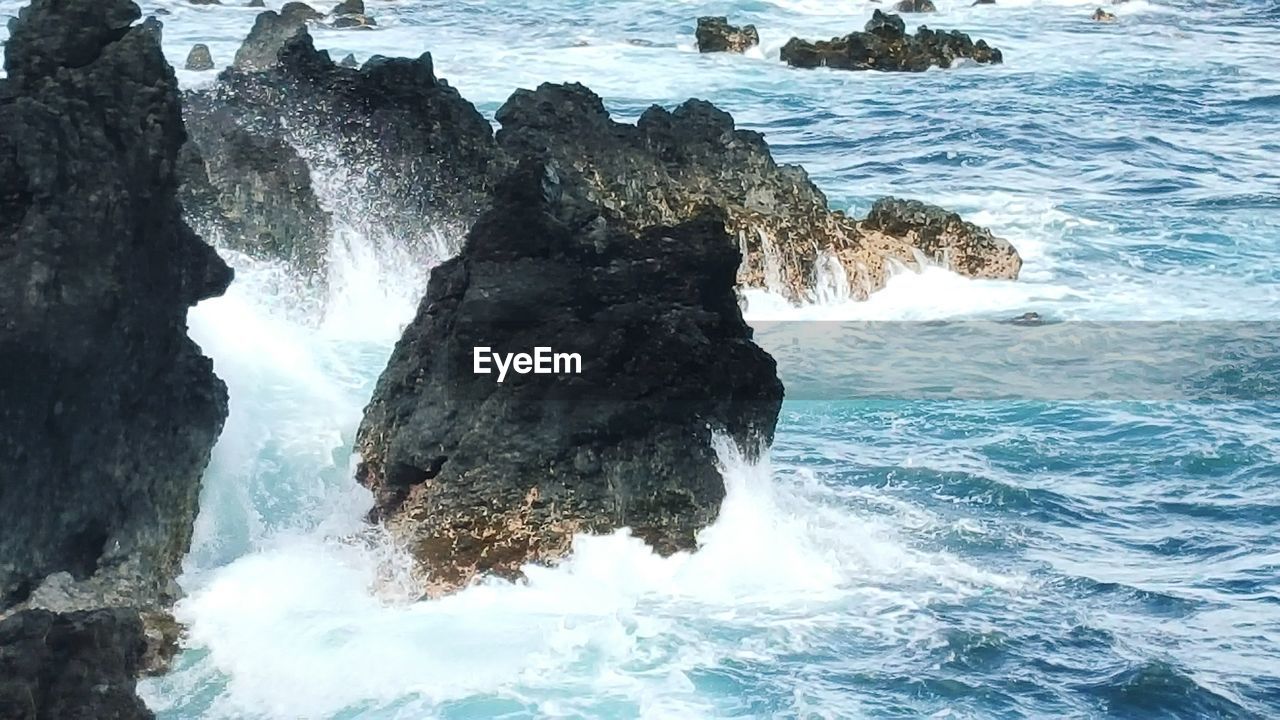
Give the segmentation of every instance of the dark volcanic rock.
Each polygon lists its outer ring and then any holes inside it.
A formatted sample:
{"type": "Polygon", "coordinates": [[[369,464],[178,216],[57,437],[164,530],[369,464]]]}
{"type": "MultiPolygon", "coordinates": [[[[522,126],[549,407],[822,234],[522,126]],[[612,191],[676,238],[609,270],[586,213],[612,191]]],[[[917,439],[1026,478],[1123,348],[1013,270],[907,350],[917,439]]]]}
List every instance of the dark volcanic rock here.
{"type": "Polygon", "coordinates": [[[347,15],[363,15],[365,12],[365,6],[362,0],[345,0],[335,6],[331,13],[336,16],[347,15]]]}
{"type": "Polygon", "coordinates": [[[447,592],[486,572],[513,578],[525,562],[553,562],[567,552],[574,532],[606,532],[626,525],[663,554],[694,547],[696,532],[714,519],[725,491],[712,446],[712,430],[727,432],[749,455],[771,439],[782,395],[773,360],[751,341],[752,332],[742,319],[733,285],[740,256],[716,212],[704,209],[682,224],[634,232],[596,204],[579,180],[533,161],[523,163],[498,191],[493,210],[478,219],[459,256],[433,269],[426,295],[378,383],[356,441],[363,461],[357,477],[376,494],[374,518],[385,522],[423,564],[432,593],[447,592]],[[495,376],[475,373],[473,348],[480,346],[498,353],[533,352],[536,346],[581,355],[581,374],[495,376]]]}
{"type": "Polygon", "coordinates": [[[902,0],[893,7],[896,12],[907,13],[923,13],[936,12],[936,8],[932,0],[902,0]]]}
{"type": "Polygon", "coordinates": [[[342,29],[363,28],[368,29],[378,25],[374,19],[365,15],[344,15],[338,17],[331,23],[332,27],[342,29]]]}
{"type": "MultiPolygon", "coordinates": [[[[826,198],[799,166],[776,165],[760,133],[736,129],[730,116],[707,102],[691,100],[670,112],[656,106],[645,112],[635,126],[613,122],[597,96],[581,85],[544,85],[534,91],[518,90],[496,115],[502,127],[497,136],[504,153],[513,158],[549,157],[587,177],[604,205],[636,231],[655,225],[674,225],[691,219],[704,204],[714,204],[726,213],[726,223],[745,254],[738,281],[747,287],[769,287],[798,300],[807,297],[822,278],[842,275],[852,296],[862,298],[885,284],[891,260],[914,267],[918,250],[933,258],[935,248],[918,248],[911,238],[894,236],[877,229],[862,229],[855,220],[828,209],[826,198]]],[[[1001,240],[987,249],[1002,258],[1012,252],[1012,260],[1003,264],[1006,273],[986,276],[1016,278],[1016,252],[1001,240]]],[[[981,265],[973,262],[956,271],[981,265]]]]}
{"type": "Polygon", "coordinates": [[[0,569],[0,606],[23,601],[49,574],[63,572],[82,582],[99,602],[151,605],[171,600],[180,560],[188,548],[202,473],[227,412],[226,389],[185,331],[188,307],[223,292],[232,278],[228,267],[183,223],[174,170],[185,135],[176,80],[160,49],[158,22],[132,26],[140,11],[128,0],[36,0],[12,23],[6,56],[7,79],[0,81],[0,368],[0,569]]]}
{"type": "Polygon", "coordinates": [[[11,720],[148,720],[154,716],[134,692],[145,645],[137,612],[122,609],[57,614],[42,610],[25,610],[0,621],[0,718],[11,720]]]}
{"type": "Polygon", "coordinates": [[[289,4],[302,7],[287,13],[271,11],[266,11],[258,15],[250,32],[234,57],[233,68],[245,71],[255,71],[264,70],[275,65],[279,51],[289,39],[304,31],[309,15],[305,10],[311,9],[300,3],[289,4]]]}
{"type": "Polygon", "coordinates": [[[188,217],[202,233],[219,238],[221,245],[261,259],[283,259],[296,269],[309,285],[324,281],[331,225],[330,216],[321,206],[311,184],[310,168],[296,150],[277,133],[263,132],[228,110],[212,103],[209,95],[198,93],[187,96],[186,118],[191,140],[185,148],[181,199],[188,217]]]}
{"type": "Polygon", "coordinates": [[[283,45],[276,64],[260,72],[225,71],[215,86],[203,92],[208,104],[253,124],[254,130],[287,138],[297,147],[324,147],[322,162],[333,162],[352,178],[351,202],[360,206],[355,214],[371,217],[405,244],[427,243],[438,229],[461,235],[487,203],[498,153],[490,125],[478,111],[443,80],[436,78],[429,53],[416,59],[371,57],[358,69],[335,64],[326,52],[316,50],[305,28],[283,45]]]}
{"type": "Polygon", "coordinates": [[[726,17],[702,17],[697,20],[696,38],[698,47],[701,53],[722,52],[731,52],[740,53],[759,44],[759,35],[754,25],[734,26],[729,24],[726,17]]]}
{"type": "Polygon", "coordinates": [[[197,71],[205,71],[214,69],[215,66],[208,46],[204,44],[195,44],[189,53],[184,66],[186,70],[197,71]]]}
{"type": "Polygon", "coordinates": [[[781,59],[790,65],[803,68],[826,67],[849,70],[923,71],[932,66],[948,68],[959,58],[966,58],[982,64],[997,64],[1002,62],[1002,53],[982,40],[974,41],[966,34],[956,31],[935,31],[922,26],[915,35],[906,34],[902,18],[876,9],[864,32],[855,32],[843,37],[814,42],[793,38],[782,48],[781,59]]]}

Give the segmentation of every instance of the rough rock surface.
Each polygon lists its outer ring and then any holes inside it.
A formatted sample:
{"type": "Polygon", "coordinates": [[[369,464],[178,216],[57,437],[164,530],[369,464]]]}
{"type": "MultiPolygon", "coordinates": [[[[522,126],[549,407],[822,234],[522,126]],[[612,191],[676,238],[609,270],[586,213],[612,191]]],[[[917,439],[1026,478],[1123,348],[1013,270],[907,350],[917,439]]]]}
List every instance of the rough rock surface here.
{"type": "Polygon", "coordinates": [[[195,71],[206,71],[214,69],[215,66],[208,46],[204,44],[194,44],[188,55],[184,65],[186,70],[195,71]]]}
{"type": "Polygon", "coordinates": [[[287,13],[282,8],[282,12],[266,11],[258,15],[252,28],[234,57],[233,68],[245,71],[253,71],[264,70],[275,65],[279,51],[289,39],[305,29],[309,14],[299,9],[287,13]]]}
{"type": "Polygon", "coordinates": [[[935,31],[923,26],[913,35],[905,33],[905,24],[899,16],[875,10],[864,31],[826,41],[812,42],[793,37],[781,50],[781,59],[792,66],[804,68],[827,67],[846,70],[923,71],[932,66],[948,68],[959,58],[966,58],[982,64],[997,64],[1002,62],[1002,53],[982,40],[974,41],[966,34],[956,31],[935,31]]]}
{"type": "Polygon", "coordinates": [[[324,281],[331,225],[330,215],[322,208],[312,186],[310,168],[297,151],[276,132],[264,132],[249,121],[213,103],[207,93],[191,93],[186,98],[185,116],[191,140],[183,149],[181,199],[188,218],[205,236],[216,237],[221,245],[263,259],[282,259],[297,270],[304,281],[312,284],[324,281]]]}
{"type": "Polygon", "coordinates": [[[740,53],[759,44],[759,36],[755,25],[735,26],[729,24],[726,17],[708,17],[700,17],[697,22],[696,39],[699,51],[703,53],[722,52],[731,52],[740,53]]]}
{"type": "Polygon", "coordinates": [[[828,210],[826,198],[799,166],[776,165],[761,134],[735,128],[732,117],[707,102],[691,100],[669,112],[656,106],[645,112],[635,126],[612,121],[599,97],[581,85],[544,85],[534,91],[518,90],[496,115],[502,126],[497,136],[501,149],[512,158],[549,157],[585,176],[607,209],[636,230],[656,225],[674,225],[692,218],[703,204],[713,204],[725,210],[728,229],[738,239],[744,258],[738,281],[747,287],[769,287],[798,300],[807,297],[820,283],[841,283],[853,297],[863,298],[884,285],[892,261],[915,267],[919,253],[936,262],[949,256],[953,270],[981,277],[1015,278],[1021,262],[1011,245],[988,234],[959,247],[948,246],[954,235],[946,234],[922,247],[913,237],[891,235],[878,226],[863,227],[842,213],[828,210]]]}
{"type": "Polygon", "coordinates": [[[203,469],[227,413],[226,389],[186,332],[186,311],[199,300],[221,294],[231,280],[230,270],[182,220],[174,167],[185,136],[176,80],[162,53],[156,21],[133,25],[140,11],[128,0],[35,0],[12,24],[5,65],[9,77],[0,83],[0,364],[0,585],[0,607],[24,601],[50,573],[66,572],[90,589],[97,602],[147,606],[171,601],[179,564],[188,547],[203,469]]]}
{"type": "Polygon", "coordinates": [[[134,693],[145,643],[137,614],[123,608],[59,614],[41,610],[25,610],[0,621],[0,717],[9,720],[144,720],[154,716],[134,693]]]}
{"type": "Polygon", "coordinates": [[[1001,278],[1016,277],[1022,265],[1019,256],[1007,242],[993,236],[989,230],[965,221],[957,214],[936,206],[913,200],[903,200],[891,197],[878,200],[861,224],[861,229],[904,239],[928,259],[951,268],[961,274],[973,277],[1001,278]]]}
{"type": "Polygon", "coordinates": [[[363,461],[357,478],[376,493],[374,519],[384,521],[429,572],[430,593],[447,592],[486,572],[513,578],[525,562],[552,562],[567,552],[574,532],[606,532],[624,526],[665,554],[695,546],[695,533],[715,518],[725,491],[711,443],[713,429],[723,431],[749,453],[771,439],[783,393],[772,358],[752,342],[752,331],[743,320],[733,286],[740,255],[715,210],[694,213],[686,223],[635,232],[589,198],[590,190],[572,175],[532,160],[521,164],[498,190],[493,208],[476,222],[460,255],[433,269],[427,293],[379,381],[357,437],[363,461]],[[581,374],[496,376],[474,373],[474,346],[500,353],[531,352],[538,346],[581,355],[581,374]]]}
{"type": "Polygon", "coordinates": [[[254,73],[230,68],[194,102],[215,108],[260,134],[274,134],[299,147],[325,148],[321,154],[336,161],[332,173],[350,173],[349,214],[375,218],[379,229],[390,232],[403,245],[434,242],[437,231],[460,238],[486,205],[496,172],[497,148],[490,125],[478,111],[442,79],[436,78],[429,53],[415,59],[371,57],[359,69],[335,64],[326,52],[316,50],[308,33],[303,28],[284,44],[272,65],[254,73]]]}

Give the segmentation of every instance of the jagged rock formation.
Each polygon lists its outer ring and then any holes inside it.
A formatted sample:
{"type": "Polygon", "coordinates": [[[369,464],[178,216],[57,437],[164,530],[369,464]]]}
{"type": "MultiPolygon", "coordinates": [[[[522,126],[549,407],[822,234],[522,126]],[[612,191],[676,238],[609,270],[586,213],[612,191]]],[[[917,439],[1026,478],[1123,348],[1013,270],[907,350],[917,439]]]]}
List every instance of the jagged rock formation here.
{"type": "Polygon", "coordinates": [[[148,720],[154,716],[134,693],[144,647],[141,624],[136,613],[121,609],[58,614],[42,610],[26,610],[0,621],[0,718],[11,720],[148,720]]]}
{"type": "Polygon", "coordinates": [[[982,40],[974,41],[966,34],[956,31],[933,31],[922,25],[915,35],[906,34],[904,22],[900,16],[875,10],[864,31],[826,41],[812,42],[793,37],[781,50],[781,59],[793,67],[809,68],[822,67],[851,70],[909,71],[920,72],[934,66],[949,68],[958,58],[966,58],[982,64],[997,64],[1002,62],[1002,53],[982,40]]]}
{"type": "Polygon", "coordinates": [[[861,299],[884,285],[892,261],[915,267],[919,256],[976,277],[1015,278],[1021,263],[1012,245],[985,232],[964,237],[946,232],[922,245],[915,236],[896,232],[910,224],[863,224],[827,207],[827,200],[801,167],[775,164],[761,134],[735,128],[732,117],[708,103],[692,99],[670,112],[656,106],[645,112],[634,126],[612,121],[599,98],[582,85],[543,85],[535,91],[518,90],[496,115],[502,127],[496,136],[503,151],[512,158],[549,157],[586,177],[605,206],[635,230],[687,221],[706,203],[724,209],[729,230],[737,238],[744,256],[738,282],[747,287],[771,287],[797,300],[806,298],[824,276],[843,276],[850,294],[861,299]]]}
{"type": "Polygon", "coordinates": [[[227,391],[186,331],[186,311],[198,301],[223,293],[231,279],[231,271],[182,220],[174,171],[185,136],[176,80],[161,51],[158,22],[133,25],[141,13],[129,0],[34,0],[11,25],[0,96],[0,362],[0,587],[0,612],[15,605],[48,607],[62,611],[119,606],[109,613],[59,615],[24,611],[0,623],[0,716],[43,718],[150,717],[131,692],[145,638],[139,611],[151,618],[163,613],[178,591],[173,581],[190,540],[202,473],[227,413],[227,391]]]}
{"type": "Polygon", "coordinates": [[[696,532],[714,519],[725,490],[711,445],[713,429],[725,432],[749,452],[771,440],[783,392],[772,359],[752,342],[733,289],[740,256],[715,209],[704,208],[679,225],[634,230],[598,204],[574,173],[532,161],[522,163],[498,190],[493,209],[476,222],[460,255],[433,270],[426,296],[379,381],[358,435],[359,480],[375,492],[374,519],[384,521],[428,570],[432,593],[451,591],[483,572],[513,578],[525,562],[552,562],[567,553],[573,533],[609,531],[626,525],[664,554],[694,547],[696,532]],[[476,375],[474,347],[491,347],[494,353],[531,352],[538,346],[581,355],[581,374],[476,375]]]}
{"type": "Polygon", "coordinates": [[[305,31],[306,21],[318,19],[324,16],[302,3],[287,3],[279,13],[272,11],[266,11],[258,15],[250,32],[234,57],[233,67],[243,71],[256,71],[268,69],[276,64],[278,53],[287,41],[299,33],[305,31]]]}
{"type": "Polygon", "coordinates": [[[160,49],[157,23],[131,24],[140,14],[128,0],[35,0],[11,27],[0,108],[0,280],[0,479],[0,598],[9,603],[23,600],[46,575],[64,570],[81,579],[96,578],[137,602],[166,598],[189,540],[202,471],[227,412],[225,388],[186,331],[186,310],[200,300],[223,293],[232,276],[227,266],[182,222],[174,166],[185,137],[176,80],[160,49]]]}
{"type": "MultiPolygon", "coordinates": [[[[460,237],[487,203],[498,154],[489,122],[443,80],[436,78],[429,53],[415,59],[372,57],[358,68],[335,64],[325,51],[317,51],[307,31],[299,25],[268,64],[259,64],[254,72],[231,67],[219,76],[219,83],[188,98],[189,105],[203,118],[193,122],[193,134],[209,168],[226,167],[229,173],[240,167],[235,160],[219,157],[224,149],[235,148],[217,139],[247,132],[258,138],[274,137],[296,147],[322,148],[312,164],[336,161],[335,173],[350,172],[349,214],[373,217],[380,229],[389,230],[402,245],[429,244],[437,231],[460,237]]],[[[278,225],[271,238],[301,238],[308,246],[291,249],[289,241],[260,245],[262,253],[291,259],[322,257],[310,247],[313,224],[288,234],[278,225]]],[[[273,209],[246,203],[241,215],[285,218],[273,209]]],[[[288,177],[298,179],[293,188],[302,191],[301,167],[290,161],[288,177]]],[[[281,145],[275,145],[272,154],[290,153],[281,145]]],[[[230,203],[254,196],[239,192],[230,203]]],[[[231,174],[222,185],[237,185],[231,174]]]]}
{"type": "Polygon", "coordinates": [[[306,284],[318,284],[324,281],[331,225],[330,215],[322,208],[312,186],[310,170],[304,158],[278,133],[257,129],[252,121],[212,102],[208,93],[191,93],[185,99],[185,116],[191,139],[183,150],[181,200],[188,219],[206,236],[215,237],[221,245],[263,259],[282,259],[290,264],[306,284]]]}
{"type": "Polygon", "coordinates": [[[722,52],[730,52],[741,53],[759,44],[759,36],[755,25],[734,26],[729,24],[726,17],[712,17],[708,16],[697,19],[696,40],[699,51],[703,53],[722,52]]]}

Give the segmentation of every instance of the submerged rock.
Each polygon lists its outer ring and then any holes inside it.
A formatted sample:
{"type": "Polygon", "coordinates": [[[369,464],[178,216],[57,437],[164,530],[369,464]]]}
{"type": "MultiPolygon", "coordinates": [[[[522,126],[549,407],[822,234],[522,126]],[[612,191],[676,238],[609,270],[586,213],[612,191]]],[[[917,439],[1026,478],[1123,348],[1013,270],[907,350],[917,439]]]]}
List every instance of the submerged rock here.
{"type": "Polygon", "coordinates": [[[525,562],[553,562],[568,552],[573,534],[628,528],[663,554],[695,547],[695,533],[715,518],[725,491],[712,444],[713,431],[726,433],[750,455],[771,440],[783,392],[771,357],[752,342],[752,331],[743,321],[734,289],[739,254],[714,209],[705,208],[681,224],[634,231],[610,210],[598,206],[572,170],[526,161],[498,189],[493,208],[473,226],[460,255],[433,269],[427,293],[378,383],[358,435],[359,480],[375,492],[374,519],[383,521],[428,571],[431,594],[451,591],[486,573],[515,578],[525,562]],[[476,347],[497,353],[534,352],[537,346],[580,355],[580,373],[567,361],[556,374],[476,374],[476,347]]]}
{"type": "Polygon", "coordinates": [[[499,145],[507,156],[515,159],[549,157],[584,174],[604,206],[636,231],[650,226],[678,224],[694,217],[703,204],[719,206],[744,255],[738,281],[745,287],[768,287],[798,301],[812,296],[818,284],[833,283],[860,299],[883,286],[892,261],[914,267],[920,254],[936,262],[948,262],[957,272],[1014,279],[1020,264],[1015,250],[1005,241],[976,239],[959,249],[946,244],[963,236],[944,235],[920,245],[923,233],[894,234],[880,226],[861,227],[854,219],[828,209],[826,198],[799,166],[776,165],[761,134],[735,128],[732,117],[708,103],[693,99],[670,111],[655,106],[644,113],[635,126],[613,122],[599,98],[582,85],[542,85],[536,91],[518,90],[497,113],[499,145]]]}
{"type": "Polygon", "coordinates": [[[199,301],[223,293],[231,279],[230,269],[182,220],[175,168],[185,135],[176,79],[161,50],[157,21],[133,25],[140,12],[129,0],[34,0],[12,24],[6,52],[7,77],[0,84],[0,234],[5,240],[0,262],[0,470],[0,607],[24,601],[51,573],[67,572],[102,604],[165,605],[175,596],[174,578],[190,541],[202,473],[227,413],[227,391],[186,331],[187,310],[199,301]]]}
{"type": "Polygon", "coordinates": [[[1097,8],[1091,17],[1091,19],[1101,22],[1114,22],[1117,17],[1113,14],[1108,12],[1101,8],[1097,8]]]}
{"type": "Polygon", "coordinates": [[[931,0],[902,0],[893,7],[896,12],[907,13],[925,13],[936,12],[936,7],[931,0]]]}
{"type": "Polygon", "coordinates": [[[702,17],[697,20],[696,38],[699,51],[703,53],[720,52],[729,52],[740,53],[759,44],[759,35],[754,25],[734,26],[729,24],[726,17],[702,17]]]}
{"type": "Polygon", "coordinates": [[[968,35],[957,31],[935,31],[923,26],[913,35],[905,33],[905,24],[899,16],[875,10],[864,31],[826,41],[812,42],[793,37],[781,50],[781,59],[792,66],[804,68],[827,67],[846,70],[923,71],[932,66],[948,68],[958,59],[965,58],[981,64],[997,64],[1002,62],[1002,52],[988,45],[984,40],[973,41],[968,35]]]}
{"type": "Polygon", "coordinates": [[[112,720],[148,720],[154,717],[134,691],[145,645],[142,626],[136,612],[119,609],[58,614],[42,610],[22,611],[0,621],[0,717],[17,720],[108,718],[112,720]]]}
{"type": "Polygon", "coordinates": [[[192,71],[206,71],[214,69],[215,66],[208,46],[203,44],[195,44],[189,53],[185,62],[185,69],[192,71]]]}

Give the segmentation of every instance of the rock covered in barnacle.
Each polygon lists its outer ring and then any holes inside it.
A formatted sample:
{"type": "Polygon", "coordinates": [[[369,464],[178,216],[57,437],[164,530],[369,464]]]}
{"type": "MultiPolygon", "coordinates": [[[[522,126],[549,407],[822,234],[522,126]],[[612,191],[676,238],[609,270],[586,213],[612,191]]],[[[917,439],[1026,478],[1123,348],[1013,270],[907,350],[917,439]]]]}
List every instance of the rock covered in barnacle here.
{"type": "Polygon", "coordinates": [[[485,573],[516,578],[525,562],[553,562],[568,552],[573,534],[628,528],[663,554],[694,547],[696,532],[715,518],[725,491],[712,445],[713,431],[726,433],[750,455],[771,439],[783,393],[772,358],[752,342],[752,332],[742,319],[734,287],[740,256],[717,210],[704,206],[680,223],[636,230],[603,207],[574,170],[532,160],[521,163],[496,191],[493,207],[471,229],[460,255],[435,268],[415,319],[407,328],[378,384],[358,433],[359,480],[375,492],[374,519],[383,521],[423,565],[433,593],[448,592],[485,573]],[[475,347],[499,354],[535,351],[536,346],[580,356],[579,373],[568,363],[559,374],[476,374],[475,347]]]}
{"type": "Polygon", "coordinates": [[[793,37],[782,49],[780,58],[791,66],[804,68],[827,67],[846,70],[923,71],[933,66],[948,68],[958,59],[965,58],[981,64],[997,64],[1002,62],[1002,52],[988,45],[984,40],[973,41],[968,34],[957,31],[934,31],[922,25],[914,36],[905,32],[905,24],[900,16],[875,10],[864,31],[825,41],[813,42],[793,37]]]}
{"type": "Polygon", "coordinates": [[[745,25],[741,27],[730,25],[726,17],[714,17],[709,16],[697,18],[696,39],[699,51],[703,53],[724,52],[741,53],[759,44],[759,36],[755,25],[745,25]]]}
{"type": "Polygon", "coordinates": [[[930,260],[946,266],[966,276],[981,278],[1009,278],[1018,276],[1022,260],[1009,242],[993,235],[990,230],[965,221],[957,214],[937,206],[913,200],[904,200],[890,197],[877,200],[859,227],[865,232],[878,233],[904,240],[930,260]]]}
{"type": "Polygon", "coordinates": [[[877,227],[864,228],[852,218],[828,208],[826,198],[800,167],[776,164],[761,134],[736,128],[730,116],[707,102],[691,100],[671,111],[653,106],[633,126],[612,121],[599,97],[581,85],[543,85],[534,91],[518,90],[497,113],[499,146],[509,158],[550,157],[583,173],[606,207],[634,229],[686,221],[707,202],[723,209],[729,229],[737,239],[744,256],[738,280],[745,287],[769,287],[799,301],[810,296],[818,275],[828,271],[830,257],[840,261],[854,297],[863,298],[884,285],[892,262],[914,267],[920,255],[964,273],[979,268],[983,277],[1015,278],[1020,264],[1015,250],[1005,241],[974,242],[948,255],[950,234],[921,247],[913,235],[895,235],[877,227]]]}

